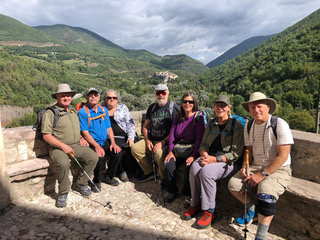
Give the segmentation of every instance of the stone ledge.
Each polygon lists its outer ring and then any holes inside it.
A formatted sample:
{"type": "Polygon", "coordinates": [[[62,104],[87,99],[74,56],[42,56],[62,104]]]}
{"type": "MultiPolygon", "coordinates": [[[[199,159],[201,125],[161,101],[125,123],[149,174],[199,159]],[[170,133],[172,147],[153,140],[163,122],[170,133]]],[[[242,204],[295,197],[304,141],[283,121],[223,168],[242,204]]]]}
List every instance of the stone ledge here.
{"type": "Polygon", "coordinates": [[[320,204],[320,194],[319,196],[320,190],[320,184],[309,181],[306,180],[293,177],[292,176],[290,187],[289,185],[287,191],[293,193],[293,194],[306,199],[307,200],[313,202],[317,204],[320,204]]]}
{"type": "Polygon", "coordinates": [[[46,156],[42,158],[36,158],[15,163],[8,166],[7,167],[6,172],[9,177],[11,181],[20,181],[25,180],[29,178],[34,177],[46,175],[48,174],[48,169],[51,163],[51,158],[48,156],[46,156]]]}

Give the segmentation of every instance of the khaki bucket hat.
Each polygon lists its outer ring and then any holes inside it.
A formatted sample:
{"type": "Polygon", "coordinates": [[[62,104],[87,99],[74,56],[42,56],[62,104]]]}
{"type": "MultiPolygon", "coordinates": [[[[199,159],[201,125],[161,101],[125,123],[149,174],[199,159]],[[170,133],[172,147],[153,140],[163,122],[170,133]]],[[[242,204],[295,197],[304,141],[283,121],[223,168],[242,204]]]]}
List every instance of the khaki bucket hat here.
{"type": "Polygon", "coordinates": [[[76,93],[76,91],[72,91],[69,85],[67,84],[59,84],[57,88],[57,92],[52,94],[51,93],[52,97],[56,99],[56,95],[60,93],[70,93],[72,94],[72,98],[76,93]]]}
{"type": "Polygon", "coordinates": [[[275,100],[271,98],[267,98],[266,95],[260,92],[255,92],[250,95],[249,101],[241,103],[241,104],[245,110],[249,112],[249,103],[252,103],[258,101],[262,101],[266,104],[270,106],[269,113],[272,114],[277,110],[277,104],[275,100]]]}

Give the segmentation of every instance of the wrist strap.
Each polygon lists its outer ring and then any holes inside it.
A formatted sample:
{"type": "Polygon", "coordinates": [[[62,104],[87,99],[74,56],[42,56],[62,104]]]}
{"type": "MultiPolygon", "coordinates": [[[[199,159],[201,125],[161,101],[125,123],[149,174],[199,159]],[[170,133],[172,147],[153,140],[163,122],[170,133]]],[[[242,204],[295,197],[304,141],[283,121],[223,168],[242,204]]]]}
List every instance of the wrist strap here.
{"type": "Polygon", "coordinates": [[[223,162],[223,159],[221,155],[217,155],[219,156],[216,156],[217,160],[217,162],[223,162]]]}

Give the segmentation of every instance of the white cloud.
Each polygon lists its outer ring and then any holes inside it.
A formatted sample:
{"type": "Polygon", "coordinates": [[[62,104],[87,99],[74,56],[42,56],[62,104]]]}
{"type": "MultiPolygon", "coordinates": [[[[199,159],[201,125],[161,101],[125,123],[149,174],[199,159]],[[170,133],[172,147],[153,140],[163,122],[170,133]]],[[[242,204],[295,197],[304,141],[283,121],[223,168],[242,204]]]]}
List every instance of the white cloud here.
{"type": "Polygon", "coordinates": [[[186,54],[201,61],[206,64],[233,46],[253,36],[269,35],[282,31],[305,17],[320,7],[320,0],[261,0],[257,1],[251,0],[204,0],[200,1],[180,0],[155,0],[151,1],[139,0],[110,0],[106,1],[100,0],[93,1],[89,0],[24,0],[1,0],[0,13],[12,17],[25,24],[31,26],[61,24],[86,28],[125,48],[132,49],[145,49],[158,55],[177,54],[186,54]]]}

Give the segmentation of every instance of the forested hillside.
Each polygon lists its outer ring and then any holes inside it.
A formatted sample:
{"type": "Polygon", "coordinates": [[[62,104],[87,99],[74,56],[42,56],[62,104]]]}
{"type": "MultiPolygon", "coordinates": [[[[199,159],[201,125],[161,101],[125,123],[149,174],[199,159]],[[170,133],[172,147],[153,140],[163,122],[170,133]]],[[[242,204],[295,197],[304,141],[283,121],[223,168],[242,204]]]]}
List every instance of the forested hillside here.
{"type": "Polygon", "coordinates": [[[52,100],[49,93],[55,90],[56,86],[62,82],[67,82],[75,89],[81,92],[90,87],[97,87],[103,91],[108,88],[113,88],[120,91],[128,101],[129,107],[133,110],[145,109],[152,100],[149,94],[155,84],[165,81],[154,77],[156,72],[169,71],[179,76],[174,84],[178,84],[205,72],[208,68],[203,64],[185,55],[158,56],[145,50],[131,50],[125,49],[86,29],[61,25],[29,27],[7,16],[0,15],[0,27],[1,53],[1,64],[2,84],[0,88],[0,104],[6,104],[20,106],[36,106],[40,104],[49,104],[52,100]]]}
{"type": "Polygon", "coordinates": [[[291,127],[304,130],[313,130],[315,125],[314,121],[320,75],[320,10],[318,10],[291,27],[273,37],[256,48],[236,58],[231,60],[220,66],[209,70],[198,79],[213,96],[221,92],[226,92],[233,96],[233,100],[235,111],[240,114],[246,114],[240,106],[240,102],[248,99],[250,94],[254,91],[261,91],[270,97],[276,99],[280,107],[276,115],[283,117],[291,123],[291,127]]]}
{"type": "Polygon", "coordinates": [[[206,66],[210,68],[216,67],[226,62],[227,61],[240,55],[255,47],[272,37],[274,35],[271,35],[267,36],[262,36],[252,37],[231,48],[221,55],[212,61],[207,64],[206,66]]]}

